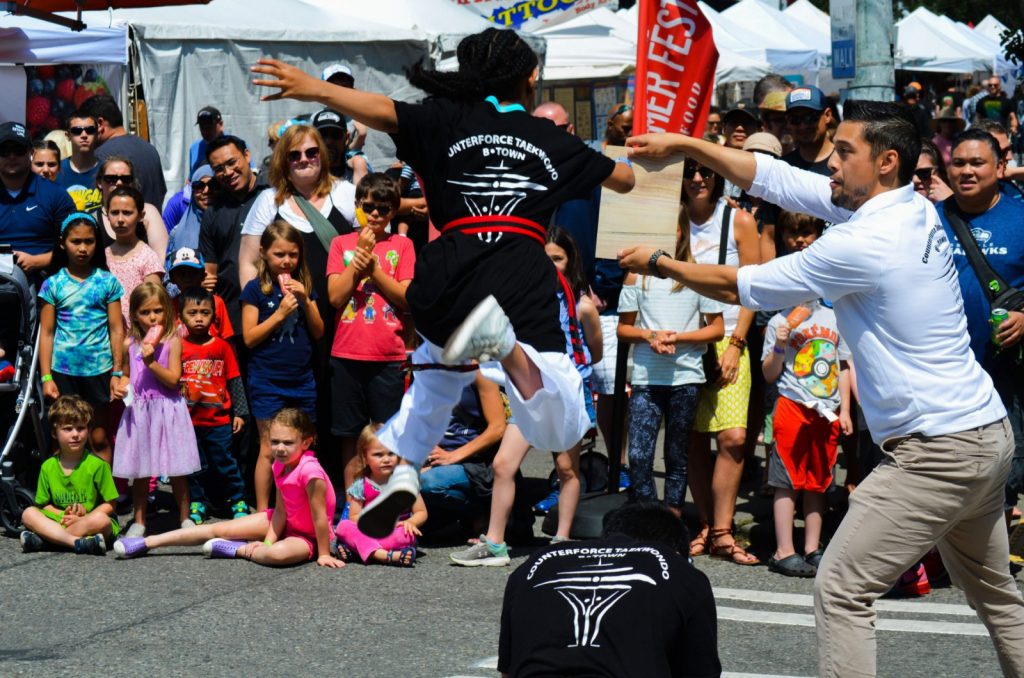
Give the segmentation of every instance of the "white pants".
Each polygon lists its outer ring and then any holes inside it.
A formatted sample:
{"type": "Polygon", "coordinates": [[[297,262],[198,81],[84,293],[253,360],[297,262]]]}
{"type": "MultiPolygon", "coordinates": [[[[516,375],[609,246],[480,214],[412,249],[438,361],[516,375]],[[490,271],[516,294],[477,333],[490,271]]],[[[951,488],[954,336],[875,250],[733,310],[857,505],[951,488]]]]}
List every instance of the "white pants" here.
{"type": "MultiPolygon", "coordinates": [[[[521,347],[541,373],[543,385],[530,399],[524,399],[509,378],[505,387],[515,421],[527,441],[538,449],[557,452],[568,449],[580,441],[590,427],[583,400],[583,381],[568,355],[563,353],[539,352],[528,345],[520,343],[521,347]]],[[[400,409],[377,434],[381,444],[418,467],[442,438],[451,418],[452,410],[459,400],[463,389],[473,382],[476,373],[441,370],[423,370],[415,373],[413,384],[404,395],[400,409]]],[[[412,356],[413,363],[440,363],[442,348],[425,340],[412,356]]],[[[488,363],[487,368],[500,367],[497,363],[488,363]]]]}

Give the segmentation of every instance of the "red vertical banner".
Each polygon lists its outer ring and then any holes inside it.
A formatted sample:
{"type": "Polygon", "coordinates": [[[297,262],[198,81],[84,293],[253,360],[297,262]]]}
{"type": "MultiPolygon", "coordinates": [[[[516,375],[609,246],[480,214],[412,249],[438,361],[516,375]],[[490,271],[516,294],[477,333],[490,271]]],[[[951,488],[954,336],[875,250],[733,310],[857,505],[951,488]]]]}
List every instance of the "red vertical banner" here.
{"type": "Polygon", "coordinates": [[[659,132],[673,132],[691,136],[703,136],[713,92],[714,76],[718,58],[710,24],[699,8],[696,0],[639,0],[638,37],[636,68],[636,91],[634,105],[634,133],[659,132]]]}

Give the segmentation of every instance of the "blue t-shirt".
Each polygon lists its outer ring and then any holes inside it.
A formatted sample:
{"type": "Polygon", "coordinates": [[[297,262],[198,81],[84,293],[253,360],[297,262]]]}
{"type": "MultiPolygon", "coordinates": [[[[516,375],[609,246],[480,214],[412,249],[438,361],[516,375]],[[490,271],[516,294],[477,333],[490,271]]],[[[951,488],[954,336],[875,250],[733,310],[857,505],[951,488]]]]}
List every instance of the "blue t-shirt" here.
{"type": "Polygon", "coordinates": [[[60,171],[55,180],[58,185],[68,192],[75,204],[78,211],[90,212],[100,208],[102,204],[102,194],[96,183],[96,178],[100,165],[99,161],[92,169],[85,172],[77,172],[71,167],[70,158],[65,158],[60,165],[60,171]]]}
{"type": "MultiPolygon", "coordinates": [[[[293,393],[307,393],[315,390],[315,385],[312,367],[313,348],[301,302],[300,307],[293,313],[263,342],[250,350],[249,365],[249,378],[251,383],[293,393]]],[[[283,298],[278,283],[274,281],[270,294],[262,293],[258,278],[249,282],[240,295],[241,303],[256,306],[258,310],[258,323],[262,323],[276,312],[283,298]]],[[[316,292],[310,289],[309,298],[313,301],[317,300],[316,292]]]]}
{"type": "Polygon", "coordinates": [[[78,281],[69,274],[65,267],[44,281],[39,293],[39,299],[55,308],[56,320],[51,370],[66,375],[85,377],[100,375],[112,369],[113,365],[108,324],[108,307],[111,302],[121,299],[123,292],[122,286],[112,274],[102,269],[95,269],[84,281],[78,281]]]}
{"type": "MultiPolygon", "coordinates": [[[[958,212],[971,229],[982,252],[993,269],[1010,285],[1019,289],[1024,289],[1024,203],[1009,198],[1003,193],[994,207],[981,215],[970,215],[958,212]]],[[[957,269],[971,343],[971,348],[976,358],[983,366],[994,356],[996,347],[991,342],[991,329],[989,322],[991,307],[982,287],[946,218],[944,211],[945,202],[936,206],[944,228],[952,246],[953,261],[957,269]]],[[[950,205],[955,210],[955,202],[950,205]]]]}
{"type": "Polygon", "coordinates": [[[30,173],[26,184],[17,196],[12,196],[7,189],[0,189],[0,244],[10,244],[14,250],[34,255],[52,252],[63,220],[76,209],[73,201],[66,191],[55,183],[30,173]]]}

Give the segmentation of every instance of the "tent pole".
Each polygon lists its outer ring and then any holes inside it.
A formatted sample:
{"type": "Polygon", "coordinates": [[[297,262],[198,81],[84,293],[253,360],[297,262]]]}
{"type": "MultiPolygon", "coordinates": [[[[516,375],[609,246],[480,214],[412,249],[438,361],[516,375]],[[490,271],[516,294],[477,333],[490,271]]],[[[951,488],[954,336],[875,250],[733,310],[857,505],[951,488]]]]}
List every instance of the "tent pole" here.
{"type": "Polygon", "coordinates": [[[2,3],[5,11],[15,15],[22,15],[69,28],[73,31],[79,32],[85,30],[86,26],[81,20],[81,6],[79,6],[78,13],[78,20],[70,19],[48,12],[38,10],[22,5],[17,2],[9,1],[2,3]]]}

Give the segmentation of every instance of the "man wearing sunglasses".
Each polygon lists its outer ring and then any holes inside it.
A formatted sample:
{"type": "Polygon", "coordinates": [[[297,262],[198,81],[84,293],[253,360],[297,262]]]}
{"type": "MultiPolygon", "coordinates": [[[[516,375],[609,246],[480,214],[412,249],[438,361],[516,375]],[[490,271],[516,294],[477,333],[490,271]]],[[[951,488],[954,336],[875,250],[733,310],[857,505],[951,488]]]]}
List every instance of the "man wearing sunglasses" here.
{"type": "Polygon", "coordinates": [[[824,94],[818,87],[806,86],[791,90],[785,97],[785,109],[786,127],[793,139],[796,149],[782,157],[783,161],[795,167],[808,170],[828,177],[832,173],[828,168],[828,160],[833,151],[834,146],[827,133],[833,118],[832,111],[824,94]]]}
{"type": "Polygon", "coordinates": [[[98,128],[95,118],[76,110],[68,119],[65,132],[71,145],[71,156],[61,161],[61,170],[57,178],[57,184],[66,189],[80,211],[93,211],[102,205],[102,194],[97,186],[96,175],[99,168],[99,162],[95,154],[98,143],[98,128]]]}
{"type": "Polygon", "coordinates": [[[762,154],[750,154],[680,135],[643,135],[629,140],[636,155],[661,157],[678,151],[728,177],[749,192],[791,210],[810,214],[834,223],[811,247],[767,263],[738,268],[678,262],[648,246],[620,251],[620,264],[628,270],[671,277],[702,295],[751,308],[782,308],[816,298],[830,299],[857,366],[860,402],[872,436],[888,455],[851,494],[847,513],[827,548],[815,578],[814,597],[820,676],[876,676],[875,600],[885,594],[920,556],[936,544],[951,576],[991,633],[1003,674],[1024,676],[1024,600],[1010,571],[1007,536],[1003,515],[1004,488],[1014,451],[1011,427],[992,380],[973,357],[949,240],[932,205],[914,191],[910,181],[920,153],[920,136],[897,104],[849,99],[835,137],[830,178],[797,169],[762,154]]]}
{"type": "Polygon", "coordinates": [[[0,180],[4,186],[0,193],[0,244],[13,246],[16,262],[34,282],[38,282],[40,273],[50,264],[52,252],[62,220],[75,211],[75,205],[66,191],[53,182],[43,179],[31,172],[31,140],[24,125],[16,122],[8,122],[0,125],[0,180]]]}

